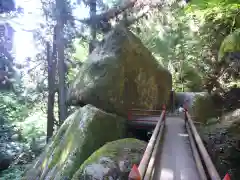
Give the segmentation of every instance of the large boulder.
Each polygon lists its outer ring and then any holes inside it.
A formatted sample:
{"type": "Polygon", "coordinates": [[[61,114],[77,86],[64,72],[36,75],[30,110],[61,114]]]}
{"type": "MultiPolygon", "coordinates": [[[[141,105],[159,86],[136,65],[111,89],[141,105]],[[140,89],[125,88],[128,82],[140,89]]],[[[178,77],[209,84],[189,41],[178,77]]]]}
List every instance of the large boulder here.
{"type": "Polygon", "coordinates": [[[146,142],[135,139],[127,138],[129,139],[123,139],[111,142],[108,143],[92,154],[81,166],[72,179],[73,180],[83,180],[81,179],[90,180],[94,180],[113,179],[124,180],[128,179],[129,173],[133,164],[139,164],[141,160],[147,144],[146,142]]]}
{"type": "Polygon", "coordinates": [[[70,87],[68,95],[68,102],[73,105],[82,104],[91,104],[108,112],[113,112],[120,115],[125,116],[127,115],[127,111],[131,108],[135,108],[154,109],[161,108],[162,103],[167,103],[172,85],[172,81],[171,74],[158,63],[154,58],[151,53],[132,32],[124,28],[116,28],[108,33],[98,47],[96,47],[82,66],[70,87]]]}
{"type": "Polygon", "coordinates": [[[91,105],[86,105],[75,112],[68,117],[54,137],[51,143],[47,146],[46,150],[42,153],[39,159],[29,169],[25,174],[23,179],[30,180],[48,180],[46,179],[58,180],[71,179],[73,175],[79,168],[82,163],[96,150],[105,144],[106,142],[116,140],[125,137],[125,131],[126,123],[124,119],[115,115],[104,112],[91,105]]]}
{"type": "Polygon", "coordinates": [[[225,77],[222,79],[227,82],[229,78],[229,76],[232,76],[235,80],[240,78],[240,54],[240,28],[234,31],[227,36],[226,36],[221,45],[219,51],[218,56],[219,64],[221,68],[221,70],[224,70],[225,77]]]}
{"type": "Polygon", "coordinates": [[[198,129],[203,140],[206,144],[207,149],[210,154],[212,159],[215,164],[217,169],[222,177],[228,172],[231,176],[231,180],[238,180],[240,176],[240,138],[240,109],[231,112],[225,115],[218,119],[214,118],[208,120],[208,125],[202,126],[198,129]]]}
{"type": "Polygon", "coordinates": [[[192,116],[195,121],[199,122],[204,124],[207,123],[207,120],[214,117],[219,117],[222,115],[223,111],[222,112],[223,106],[222,107],[223,102],[221,96],[220,96],[216,93],[211,94],[205,93],[201,93],[203,94],[196,94],[190,102],[191,102],[191,106],[189,106],[189,112],[192,116]]]}
{"type": "Polygon", "coordinates": [[[238,29],[237,29],[233,32],[227,36],[226,36],[221,45],[219,50],[218,57],[219,61],[225,60],[222,58],[228,53],[240,52],[240,28],[238,29]]]}

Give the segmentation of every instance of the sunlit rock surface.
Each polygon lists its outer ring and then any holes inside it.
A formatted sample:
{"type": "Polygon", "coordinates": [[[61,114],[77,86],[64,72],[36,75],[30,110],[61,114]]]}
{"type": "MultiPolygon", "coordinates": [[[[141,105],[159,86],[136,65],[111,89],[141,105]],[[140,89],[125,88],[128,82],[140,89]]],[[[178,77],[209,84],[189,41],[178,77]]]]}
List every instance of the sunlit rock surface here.
{"type": "Polygon", "coordinates": [[[161,108],[162,103],[166,103],[169,98],[169,94],[172,87],[172,79],[171,74],[158,63],[154,58],[151,53],[133,33],[126,29],[122,28],[118,28],[111,31],[95,49],[83,64],[71,86],[68,95],[69,103],[74,105],[81,104],[91,104],[108,112],[113,112],[120,115],[125,116],[130,108],[157,109],[161,108]]]}
{"type": "Polygon", "coordinates": [[[240,29],[236,29],[236,30],[227,36],[225,38],[222,43],[219,51],[218,58],[220,61],[224,59],[221,59],[228,53],[240,52],[240,29]]]}
{"type": "Polygon", "coordinates": [[[87,105],[75,112],[68,117],[57,133],[53,138],[52,142],[48,146],[37,161],[27,170],[23,179],[28,180],[49,180],[47,179],[56,180],[60,180],[71,179],[74,173],[78,170],[81,165],[92,153],[103,145],[107,142],[119,139],[125,137],[125,121],[120,117],[110,114],[104,112],[96,108],[91,105],[87,105]]]}
{"type": "Polygon", "coordinates": [[[133,164],[139,164],[145,150],[147,143],[136,139],[129,138],[127,139],[123,139],[111,142],[108,143],[93,153],[81,166],[74,176],[72,180],[101,180],[106,179],[106,180],[110,179],[119,180],[127,180],[128,176],[133,164]]]}

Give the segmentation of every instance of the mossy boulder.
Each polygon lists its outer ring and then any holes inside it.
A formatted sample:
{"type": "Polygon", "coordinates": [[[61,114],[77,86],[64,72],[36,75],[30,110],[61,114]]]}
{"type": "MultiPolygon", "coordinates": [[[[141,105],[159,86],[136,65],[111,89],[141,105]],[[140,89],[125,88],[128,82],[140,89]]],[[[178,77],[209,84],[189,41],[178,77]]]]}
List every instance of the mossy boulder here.
{"type": "Polygon", "coordinates": [[[99,149],[90,156],[81,166],[74,176],[72,180],[83,180],[81,179],[90,180],[94,180],[113,179],[124,180],[128,179],[128,176],[133,164],[139,164],[145,150],[147,143],[136,139],[129,138],[127,139],[123,139],[111,142],[108,143],[99,149]]]}
{"type": "Polygon", "coordinates": [[[213,118],[220,116],[222,112],[221,107],[217,104],[216,97],[215,95],[203,94],[202,95],[198,94],[194,99],[192,102],[192,105],[189,111],[191,115],[195,121],[200,122],[204,124],[206,123],[208,119],[213,118]]]}
{"type": "Polygon", "coordinates": [[[219,61],[223,60],[222,59],[227,53],[240,52],[240,29],[236,29],[236,30],[227,36],[226,36],[221,45],[218,56],[219,61]]]}
{"type": "Polygon", "coordinates": [[[240,176],[240,119],[240,109],[231,112],[225,115],[218,119],[217,118],[213,118],[208,121],[208,125],[202,126],[199,130],[201,136],[206,145],[208,151],[212,159],[215,164],[218,171],[222,177],[228,172],[229,172],[231,176],[231,180],[238,180],[240,176]]]}
{"type": "Polygon", "coordinates": [[[68,117],[63,124],[59,130],[53,138],[52,142],[48,145],[46,149],[41,155],[39,159],[27,170],[23,179],[30,180],[39,180],[37,179],[45,180],[49,179],[56,180],[60,180],[71,179],[73,175],[79,168],[82,163],[96,150],[102,146],[107,142],[119,139],[125,137],[125,131],[126,123],[124,119],[115,115],[107,113],[91,105],[86,105],[75,112],[68,117]]]}
{"type": "Polygon", "coordinates": [[[158,63],[154,58],[151,53],[132,32],[124,28],[116,28],[109,32],[102,41],[89,56],[87,60],[84,62],[69,89],[68,96],[68,103],[73,105],[86,104],[91,104],[108,112],[113,112],[120,115],[125,116],[127,115],[127,111],[132,108],[155,109],[161,108],[162,103],[167,103],[172,85],[172,79],[171,74],[158,63]]]}

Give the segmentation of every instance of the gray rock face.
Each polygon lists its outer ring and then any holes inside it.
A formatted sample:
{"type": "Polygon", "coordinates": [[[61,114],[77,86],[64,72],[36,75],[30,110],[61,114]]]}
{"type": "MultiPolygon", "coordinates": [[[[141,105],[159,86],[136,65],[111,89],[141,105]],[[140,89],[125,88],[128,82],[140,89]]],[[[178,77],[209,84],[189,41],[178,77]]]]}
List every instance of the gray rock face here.
{"type": "Polygon", "coordinates": [[[68,95],[68,102],[74,105],[83,104],[91,104],[108,112],[113,112],[119,115],[126,116],[129,109],[133,108],[156,109],[161,108],[162,104],[167,102],[169,98],[169,94],[172,87],[172,79],[171,74],[158,63],[151,54],[151,53],[132,32],[123,28],[119,28],[111,31],[104,39],[99,46],[95,48],[86,61],[82,66],[73,83],[71,84],[68,95]]]}
{"type": "Polygon", "coordinates": [[[12,157],[8,154],[5,152],[0,151],[0,171],[7,169],[10,165],[12,161],[12,157]]]}

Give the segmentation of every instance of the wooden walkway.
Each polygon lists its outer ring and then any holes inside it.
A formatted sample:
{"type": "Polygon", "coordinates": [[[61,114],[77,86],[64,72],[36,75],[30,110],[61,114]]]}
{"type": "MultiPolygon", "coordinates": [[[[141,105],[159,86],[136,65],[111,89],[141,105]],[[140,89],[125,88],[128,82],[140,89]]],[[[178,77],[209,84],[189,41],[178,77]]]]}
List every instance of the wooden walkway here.
{"type": "Polygon", "coordinates": [[[200,180],[196,164],[194,160],[190,143],[188,135],[186,131],[185,124],[183,119],[179,117],[167,117],[163,143],[163,148],[159,148],[158,153],[156,157],[155,164],[155,168],[153,178],[153,180],[200,180]]]}
{"type": "Polygon", "coordinates": [[[138,164],[139,177],[131,177],[135,170],[134,167],[129,175],[129,180],[138,180],[139,178],[142,180],[210,180],[221,180],[221,179],[206,149],[186,108],[183,113],[168,113],[164,106],[161,115],[159,110],[133,110],[129,112],[128,122],[130,126],[137,129],[140,128],[154,130],[146,148],[145,152],[139,165],[138,164]]]}

